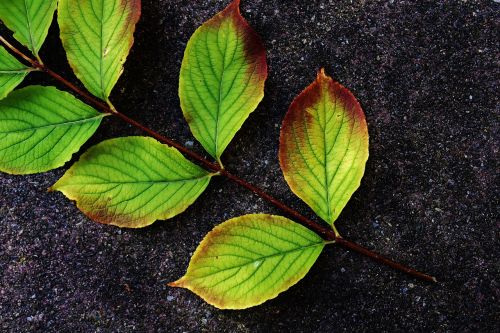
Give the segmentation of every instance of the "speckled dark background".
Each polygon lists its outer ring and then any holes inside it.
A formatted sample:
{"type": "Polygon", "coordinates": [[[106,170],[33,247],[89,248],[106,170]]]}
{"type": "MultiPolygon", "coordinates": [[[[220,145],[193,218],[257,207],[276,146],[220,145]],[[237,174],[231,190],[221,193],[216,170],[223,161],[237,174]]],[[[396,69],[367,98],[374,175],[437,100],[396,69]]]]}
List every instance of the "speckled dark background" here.
{"type": "MultiPolygon", "coordinates": [[[[245,124],[223,157],[226,166],[312,217],[311,211],[289,191],[280,172],[277,155],[280,122],[294,96],[313,80],[320,65],[353,91],[363,105],[369,124],[371,151],[363,183],[337,222],[338,229],[348,238],[399,261],[436,275],[441,283],[432,285],[418,281],[339,248],[327,248],[305,279],[274,300],[246,311],[219,311],[186,290],[168,288],[163,283],[181,277],[197,244],[212,227],[230,217],[257,212],[280,213],[267,203],[223,179],[216,179],[189,211],[169,221],[161,221],[141,231],[123,230],[90,222],[62,194],[45,192],[63,173],[64,169],[25,178],[0,174],[0,332],[330,332],[337,331],[360,332],[400,331],[431,332],[499,332],[499,228],[498,153],[499,5],[493,1],[366,1],[242,0],[242,13],[261,35],[267,48],[270,70],[265,99],[245,124]]],[[[193,140],[181,114],[177,93],[179,68],[185,44],[195,28],[225,6],[227,1],[143,0],[143,17],[138,26],[135,45],[112,99],[121,111],[186,145],[193,145],[193,140]]],[[[54,24],[41,54],[47,64],[71,78],[54,24]]],[[[118,120],[107,119],[85,148],[109,137],[142,134],[118,120]]],[[[30,83],[56,84],[39,73],[30,76],[30,83]]],[[[202,153],[201,147],[194,142],[194,150],[202,153]]]]}

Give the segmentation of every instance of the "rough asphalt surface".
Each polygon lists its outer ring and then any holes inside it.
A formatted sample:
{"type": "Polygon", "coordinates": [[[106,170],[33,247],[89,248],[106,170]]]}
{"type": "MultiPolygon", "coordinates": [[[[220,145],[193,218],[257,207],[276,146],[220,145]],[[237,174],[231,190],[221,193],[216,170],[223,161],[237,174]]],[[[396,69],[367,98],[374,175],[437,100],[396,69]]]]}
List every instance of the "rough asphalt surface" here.
{"type": "MultiPolygon", "coordinates": [[[[362,184],[336,224],[342,235],[389,257],[438,276],[439,284],[422,283],[338,247],[328,247],[303,281],[264,305],[243,311],[219,311],[188,291],[164,286],[182,275],[197,244],[210,229],[228,218],[255,212],[281,213],[267,203],[223,179],[217,179],[193,206],[180,216],[142,230],[124,230],[91,222],[60,194],[45,192],[71,165],[45,174],[23,177],[0,174],[0,332],[382,332],[499,332],[499,281],[498,98],[499,4],[494,1],[366,1],[242,0],[242,13],[265,40],[270,68],[264,103],[252,114],[223,157],[226,167],[277,196],[310,217],[314,215],[286,186],[277,161],[280,123],[293,97],[312,81],[321,65],[358,97],[366,113],[370,134],[370,157],[362,184]]],[[[181,115],[177,93],[179,68],[186,43],[195,28],[225,6],[228,1],[143,0],[143,15],[136,34],[136,42],[112,99],[122,112],[201,153],[181,115]]],[[[69,71],[54,24],[41,54],[47,65],[76,81],[69,71]]],[[[107,138],[142,134],[117,119],[107,119],[84,149],[107,138]]],[[[27,82],[59,85],[40,74],[33,74],[27,82]]]]}

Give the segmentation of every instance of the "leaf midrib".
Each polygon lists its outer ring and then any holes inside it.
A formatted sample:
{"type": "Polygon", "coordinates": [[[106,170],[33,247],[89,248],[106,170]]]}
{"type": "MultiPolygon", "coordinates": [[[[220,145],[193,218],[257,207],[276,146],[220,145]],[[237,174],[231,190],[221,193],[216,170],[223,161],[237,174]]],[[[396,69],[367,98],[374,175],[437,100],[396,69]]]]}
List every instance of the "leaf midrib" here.
{"type": "MultiPolygon", "coordinates": [[[[230,36],[226,36],[225,41],[224,51],[220,53],[222,53],[222,70],[220,79],[219,84],[219,94],[217,104],[216,122],[215,131],[215,156],[219,161],[217,162],[221,163],[219,159],[220,158],[219,153],[219,134],[221,106],[222,102],[227,96],[223,96],[224,77],[227,69],[226,66],[228,66],[233,62],[236,52],[238,45],[235,45],[235,49],[232,56],[231,60],[229,61],[229,65],[226,65],[226,55],[228,51],[229,40],[230,36]]],[[[217,33],[217,48],[219,48],[218,44],[219,34],[220,30],[217,33]]],[[[221,25],[220,29],[223,29],[223,25],[221,25]]],[[[226,27],[226,29],[230,30],[230,27],[226,27]]]]}
{"type": "MultiPolygon", "coordinates": [[[[175,180],[153,181],[112,181],[100,183],[72,183],[64,186],[71,186],[84,185],[88,186],[97,185],[112,185],[116,184],[117,185],[140,184],[164,184],[177,183],[190,182],[194,182],[202,180],[206,178],[209,178],[213,175],[207,174],[209,175],[205,175],[198,177],[185,179],[175,180]]],[[[87,175],[82,175],[82,177],[86,176],[87,175]]]]}
{"type": "MultiPolygon", "coordinates": [[[[299,251],[304,251],[310,248],[320,246],[325,246],[325,241],[320,241],[320,242],[312,244],[302,247],[297,247],[290,250],[279,252],[269,255],[257,258],[253,260],[243,264],[224,268],[212,273],[198,277],[194,277],[193,279],[197,279],[204,278],[226,271],[237,268],[241,268],[255,263],[260,261],[264,261],[271,258],[281,256],[286,256],[292,253],[299,251]]],[[[216,257],[227,256],[234,256],[230,254],[225,254],[227,255],[205,256],[204,255],[203,259],[207,259],[216,257]]],[[[257,269],[261,267],[260,264],[257,269]]],[[[198,267],[199,269],[204,267],[198,267]]],[[[235,236],[240,236],[238,235],[232,235],[235,236]]]]}
{"type": "MultiPolygon", "coordinates": [[[[225,59],[227,50],[227,46],[228,42],[226,37],[226,40],[224,52],[222,52],[222,58],[223,56],[222,65],[222,69],[221,76],[219,82],[219,91],[217,105],[216,119],[215,134],[215,153],[217,160],[219,157],[218,147],[219,135],[219,126],[221,106],[222,96],[222,92],[225,70],[226,70],[225,65],[225,59]]],[[[219,35],[220,31],[218,31],[217,34],[217,48],[219,48],[218,43],[219,35]]],[[[222,28],[222,24],[220,28],[221,30],[222,28]]]]}
{"type": "Polygon", "coordinates": [[[73,121],[64,122],[46,125],[17,130],[14,131],[0,132],[0,134],[8,134],[26,132],[30,131],[34,131],[42,129],[51,128],[62,126],[71,126],[77,124],[81,124],[94,121],[104,117],[108,115],[106,114],[102,114],[97,116],[89,118],[73,121]]]}
{"type": "Polygon", "coordinates": [[[28,28],[29,35],[31,47],[32,47],[32,50],[37,57],[38,55],[38,53],[35,46],[33,37],[30,18],[28,5],[26,0],[24,0],[24,5],[26,13],[26,17],[28,28]]]}
{"type": "MultiPolygon", "coordinates": [[[[329,172],[327,150],[327,143],[326,132],[328,124],[326,117],[327,117],[326,106],[326,97],[323,97],[323,103],[322,108],[323,106],[324,119],[325,123],[322,129],[323,131],[323,144],[324,162],[323,167],[324,165],[325,178],[324,183],[326,194],[326,199],[328,223],[333,223],[331,210],[330,203],[330,195],[329,176],[329,172]]],[[[333,111],[335,114],[336,106],[336,99],[335,101],[333,111]]]]}
{"type": "Polygon", "coordinates": [[[100,82],[101,92],[103,96],[103,97],[107,98],[106,93],[104,89],[103,65],[104,58],[103,54],[104,54],[103,46],[104,48],[103,28],[104,24],[103,19],[104,21],[104,1],[102,1],[101,4],[101,17],[99,21],[100,21],[100,53],[99,57],[100,65],[99,73],[100,77],[100,82]]]}
{"type": "Polygon", "coordinates": [[[17,69],[5,70],[0,70],[0,76],[1,74],[5,75],[22,74],[27,73],[33,71],[32,69],[28,68],[23,68],[25,69],[21,69],[15,70],[17,69]]]}

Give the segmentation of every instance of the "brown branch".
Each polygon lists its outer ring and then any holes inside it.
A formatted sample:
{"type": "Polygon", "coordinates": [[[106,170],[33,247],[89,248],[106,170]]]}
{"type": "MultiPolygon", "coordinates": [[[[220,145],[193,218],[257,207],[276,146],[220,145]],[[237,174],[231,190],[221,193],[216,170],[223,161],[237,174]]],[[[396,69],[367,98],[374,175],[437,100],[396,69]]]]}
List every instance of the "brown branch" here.
{"type": "Polygon", "coordinates": [[[392,268],[403,272],[414,277],[427,281],[437,283],[437,279],[434,277],[424,273],[422,273],[413,269],[400,264],[382,256],[367,249],[355,243],[340,237],[336,238],[336,243],[343,247],[347,249],[352,250],[365,256],[369,257],[373,260],[383,264],[392,268]]]}
{"type": "Polygon", "coordinates": [[[180,144],[160,134],[112,108],[111,106],[93,96],[81,89],[50,69],[42,63],[29,57],[9,43],[0,35],[0,41],[14,53],[29,63],[35,68],[46,73],[77,94],[89,103],[97,107],[103,112],[115,115],[127,123],[138,128],[159,141],[170,146],[174,147],[201,165],[211,171],[216,172],[237,184],[249,190],[322,236],[325,240],[334,241],[341,246],[368,257],[373,260],[408,274],[413,277],[431,282],[437,282],[436,278],[403,265],[395,262],[365,248],[357,244],[336,235],[333,230],[311,220],[272,196],[263,190],[251,184],[245,180],[229,172],[216,163],[211,162],[200,155],[180,144]]]}

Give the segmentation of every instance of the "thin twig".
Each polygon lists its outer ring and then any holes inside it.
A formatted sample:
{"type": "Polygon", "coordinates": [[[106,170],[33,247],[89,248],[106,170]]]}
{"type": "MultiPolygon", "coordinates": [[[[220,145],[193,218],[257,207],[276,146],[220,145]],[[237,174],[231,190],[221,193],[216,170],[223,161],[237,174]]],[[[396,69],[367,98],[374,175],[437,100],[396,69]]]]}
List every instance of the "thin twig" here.
{"type": "Polygon", "coordinates": [[[50,69],[42,63],[29,57],[9,43],[0,35],[0,41],[15,54],[31,64],[35,68],[40,70],[46,73],[77,94],[89,103],[97,107],[102,111],[106,113],[115,115],[127,123],[143,131],[159,141],[170,146],[174,147],[201,165],[213,172],[216,172],[237,184],[249,190],[270,203],[323,237],[326,241],[333,241],[343,247],[368,257],[373,260],[395,269],[403,272],[413,277],[430,282],[437,282],[436,278],[408,267],[384,257],[361,246],[336,235],[334,231],[324,226],[309,219],[295,210],[258,187],[251,184],[245,180],[231,173],[224,169],[218,164],[211,162],[200,155],[180,144],[162,135],[119,112],[104,102],[98,99],[81,89],[50,69]]]}
{"type": "Polygon", "coordinates": [[[340,237],[336,238],[336,243],[345,248],[356,252],[371,258],[373,260],[383,264],[392,268],[406,273],[414,277],[427,281],[436,283],[438,282],[436,278],[427,274],[417,271],[413,269],[400,264],[382,256],[367,249],[353,242],[340,237]]]}

